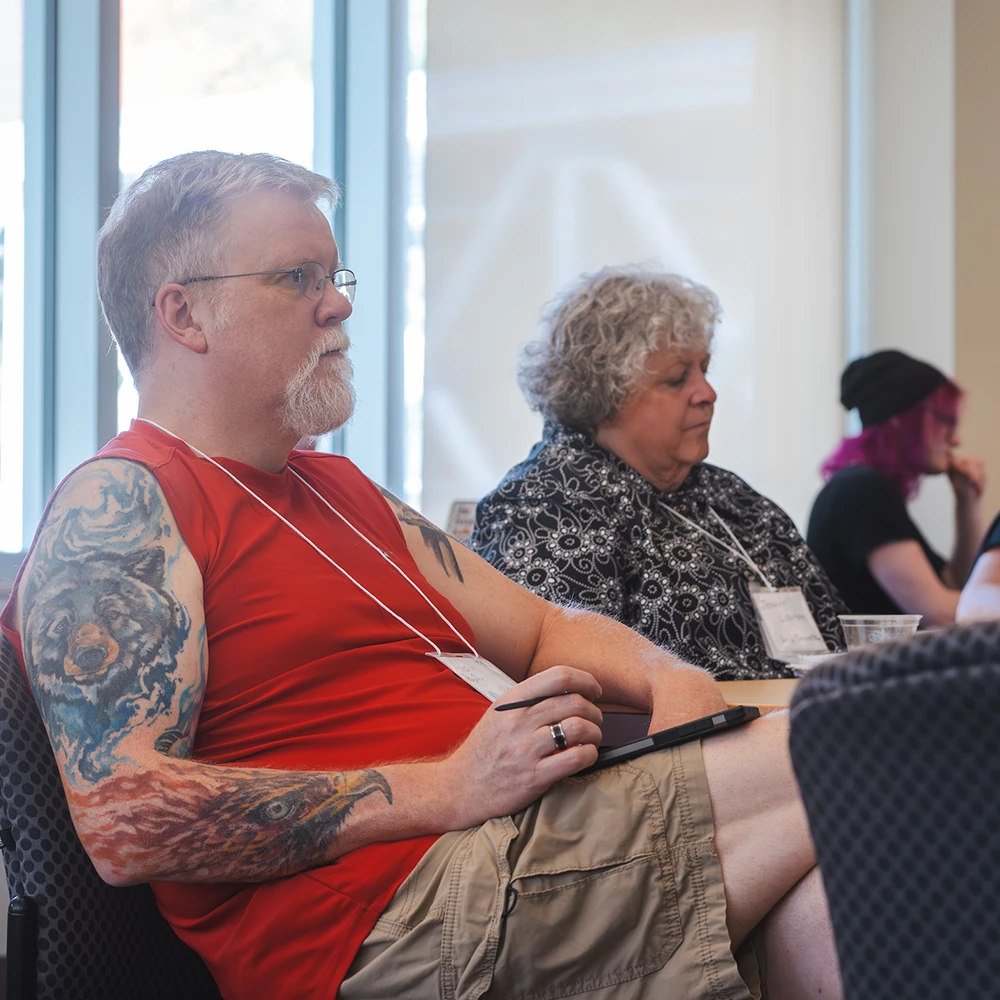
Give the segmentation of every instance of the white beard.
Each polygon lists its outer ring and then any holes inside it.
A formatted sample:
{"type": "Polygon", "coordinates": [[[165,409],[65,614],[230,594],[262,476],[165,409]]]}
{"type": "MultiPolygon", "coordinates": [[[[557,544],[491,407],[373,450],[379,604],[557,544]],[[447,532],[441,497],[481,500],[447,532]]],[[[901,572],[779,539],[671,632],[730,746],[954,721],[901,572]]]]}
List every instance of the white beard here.
{"type": "Polygon", "coordinates": [[[345,354],[334,363],[322,360],[318,355],[308,359],[290,381],[285,393],[282,417],[283,425],[301,438],[320,436],[340,427],[350,418],[354,410],[353,365],[345,354]],[[336,370],[331,372],[320,369],[335,363],[336,370]]]}

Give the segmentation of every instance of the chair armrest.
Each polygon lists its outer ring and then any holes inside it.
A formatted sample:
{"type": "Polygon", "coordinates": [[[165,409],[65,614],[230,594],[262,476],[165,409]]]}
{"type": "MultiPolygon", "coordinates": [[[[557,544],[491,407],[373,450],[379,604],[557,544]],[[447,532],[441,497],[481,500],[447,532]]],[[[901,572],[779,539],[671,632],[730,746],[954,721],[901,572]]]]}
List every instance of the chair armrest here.
{"type": "Polygon", "coordinates": [[[7,971],[6,994],[7,1000],[36,1000],[36,964],[38,939],[37,906],[34,900],[20,895],[12,898],[8,907],[7,944],[7,971]]]}

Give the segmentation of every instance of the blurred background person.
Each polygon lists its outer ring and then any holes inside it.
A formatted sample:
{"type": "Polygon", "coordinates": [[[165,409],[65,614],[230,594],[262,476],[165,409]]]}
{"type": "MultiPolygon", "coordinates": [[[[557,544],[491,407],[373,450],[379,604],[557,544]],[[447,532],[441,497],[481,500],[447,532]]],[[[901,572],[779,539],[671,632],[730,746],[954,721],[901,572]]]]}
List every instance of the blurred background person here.
{"type": "Polygon", "coordinates": [[[1000,618],[1000,515],[999,513],[987,531],[978,555],[961,594],[957,609],[956,620],[960,622],[1000,618]]]}
{"type": "Polygon", "coordinates": [[[544,319],[542,339],[525,347],[518,381],[530,405],[545,417],[543,438],[478,506],[471,546],[519,584],[557,603],[596,610],[620,620],[661,646],[725,679],[790,676],[788,665],[769,656],[751,594],[751,586],[801,588],[819,647],[835,650],[842,643],[837,614],[847,610],[786,513],[733,473],[705,463],[716,395],[707,378],[713,333],[721,310],[714,292],[683,277],[633,268],[607,268],[583,278],[552,305],[544,319]]]}
{"type": "Polygon", "coordinates": [[[826,484],[814,500],[806,538],[852,612],[862,614],[921,614],[921,627],[954,622],[961,589],[971,569],[982,534],[981,498],[985,485],[985,466],[981,460],[955,455],[962,390],[939,370],[898,350],[882,350],[850,362],[841,376],[841,404],[848,410],[858,408],[862,429],[859,435],[845,437],[821,467],[826,484]],[[907,510],[924,476],[947,474],[955,497],[955,543],[948,561],[931,548],[907,510]]]}

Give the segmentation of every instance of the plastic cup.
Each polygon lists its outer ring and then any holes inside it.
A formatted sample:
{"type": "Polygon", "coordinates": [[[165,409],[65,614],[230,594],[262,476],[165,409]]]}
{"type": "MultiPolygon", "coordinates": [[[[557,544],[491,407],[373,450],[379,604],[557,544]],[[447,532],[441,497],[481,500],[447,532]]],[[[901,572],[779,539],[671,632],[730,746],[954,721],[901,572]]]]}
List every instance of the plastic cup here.
{"type": "Polygon", "coordinates": [[[845,637],[846,645],[849,650],[873,643],[888,642],[906,638],[916,633],[922,615],[838,615],[845,637]]]}

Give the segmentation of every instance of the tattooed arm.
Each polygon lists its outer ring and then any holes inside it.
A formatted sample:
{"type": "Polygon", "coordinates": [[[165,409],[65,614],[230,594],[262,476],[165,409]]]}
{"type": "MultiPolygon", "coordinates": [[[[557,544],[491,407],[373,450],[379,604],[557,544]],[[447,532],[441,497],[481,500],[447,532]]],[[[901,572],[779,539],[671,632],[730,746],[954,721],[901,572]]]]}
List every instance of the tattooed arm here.
{"type": "Polygon", "coordinates": [[[492,718],[447,759],[344,772],[296,772],[203,764],[190,757],[208,670],[201,576],[154,477],[145,468],[124,460],[98,460],[80,469],[61,489],[42,526],[19,593],[19,613],[27,671],[61,770],[75,826],[100,875],[115,885],[155,879],[183,881],[259,881],[324,864],[363,844],[461,828],[524,805],[574,766],[550,767],[524,784],[524,767],[541,755],[510,725],[498,736],[492,718]],[[484,791],[508,788],[495,805],[486,794],[456,802],[461,775],[476,777],[478,766],[484,791]],[[506,779],[486,757],[506,752],[521,768],[506,779]],[[498,749],[482,752],[491,739],[498,749]]]}
{"type": "Polygon", "coordinates": [[[558,607],[519,586],[386,490],[381,491],[400,523],[410,552],[426,579],[460,611],[474,631],[478,650],[518,682],[557,665],[571,665],[596,677],[607,701],[651,708],[653,728],[664,728],[719,710],[725,703],[712,677],[699,668],[686,664],[620,623],[597,613],[558,607]]]}

